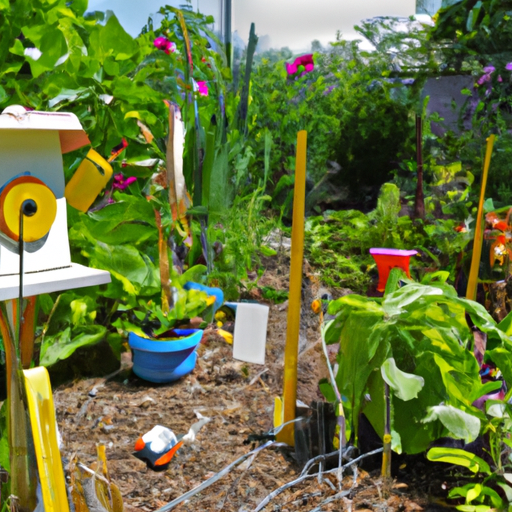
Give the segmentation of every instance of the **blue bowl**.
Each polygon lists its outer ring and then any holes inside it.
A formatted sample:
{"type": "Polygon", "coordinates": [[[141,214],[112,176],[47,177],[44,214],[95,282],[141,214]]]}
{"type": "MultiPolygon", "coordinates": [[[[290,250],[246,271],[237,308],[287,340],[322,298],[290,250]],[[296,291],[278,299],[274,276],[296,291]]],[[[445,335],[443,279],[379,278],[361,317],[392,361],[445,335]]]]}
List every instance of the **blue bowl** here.
{"type": "Polygon", "coordinates": [[[184,337],[178,340],[163,341],[141,337],[134,333],[129,333],[128,341],[133,354],[133,371],[139,377],[150,382],[159,383],[165,383],[177,380],[193,370],[197,360],[197,355],[195,351],[201,340],[203,331],[199,329],[176,329],[175,331],[178,335],[184,337]]]}

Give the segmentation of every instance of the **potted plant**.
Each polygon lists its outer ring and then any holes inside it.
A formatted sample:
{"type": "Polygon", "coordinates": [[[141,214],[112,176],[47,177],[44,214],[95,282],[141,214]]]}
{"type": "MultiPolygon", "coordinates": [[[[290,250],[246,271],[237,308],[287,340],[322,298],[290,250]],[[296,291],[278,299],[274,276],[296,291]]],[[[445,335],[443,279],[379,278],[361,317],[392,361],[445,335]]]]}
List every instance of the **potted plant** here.
{"type": "Polygon", "coordinates": [[[136,375],[148,381],[158,383],[171,382],[191,372],[195,366],[197,358],[195,350],[201,340],[203,329],[190,328],[190,319],[200,316],[204,317],[215,302],[215,296],[210,296],[204,291],[192,288],[187,290],[181,285],[182,281],[188,282],[188,275],[198,270],[193,267],[181,277],[172,280],[172,306],[167,306],[156,300],[139,298],[135,306],[121,306],[118,310],[119,316],[112,325],[128,333],[128,342],[133,354],[133,370],[136,375]]]}

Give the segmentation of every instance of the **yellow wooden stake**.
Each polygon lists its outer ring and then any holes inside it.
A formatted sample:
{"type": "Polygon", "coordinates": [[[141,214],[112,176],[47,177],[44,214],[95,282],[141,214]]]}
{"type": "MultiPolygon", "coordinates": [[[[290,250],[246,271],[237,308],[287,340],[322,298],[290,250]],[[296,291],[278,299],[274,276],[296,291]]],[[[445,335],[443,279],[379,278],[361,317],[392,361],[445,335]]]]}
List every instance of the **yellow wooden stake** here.
{"type": "MultiPolygon", "coordinates": [[[[297,135],[295,178],[293,208],[291,258],[289,300],[287,319],[287,333],[285,350],[283,395],[282,404],[278,404],[276,399],[276,413],[282,406],[282,424],[295,419],[296,411],[297,385],[297,370],[301,304],[301,296],[303,261],[305,200],[307,131],[300,131],[297,135]]],[[[285,426],[276,436],[278,441],[294,447],[294,424],[285,426]]]]}
{"type": "Polygon", "coordinates": [[[466,298],[472,300],[476,300],[476,296],[478,280],[478,274],[481,257],[483,238],[483,207],[485,199],[485,193],[489,168],[490,164],[495,135],[493,134],[488,137],[483,171],[478,211],[476,221],[472,255],[470,271],[466,295],[466,298]]]}

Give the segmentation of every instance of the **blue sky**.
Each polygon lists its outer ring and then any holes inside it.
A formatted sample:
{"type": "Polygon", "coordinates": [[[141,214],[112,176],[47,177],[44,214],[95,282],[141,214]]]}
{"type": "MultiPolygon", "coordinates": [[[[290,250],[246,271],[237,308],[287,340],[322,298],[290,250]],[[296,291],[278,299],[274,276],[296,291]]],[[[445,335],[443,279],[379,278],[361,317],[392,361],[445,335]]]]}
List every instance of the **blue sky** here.
{"type": "MultiPolygon", "coordinates": [[[[243,40],[247,40],[251,22],[255,23],[257,36],[270,36],[272,46],[278,48],[287,46],[294,50],[308,49],[312,40],[317,39],[324,44],[335,40],[336,31],[340,30],[345,37],[354,38],[353,26],[363,19],[375,16],[408,16],[414,14],[416,0],[317,0],[313,2],[309,0],[233,0],[234,12],[234,28],[243,40]]],[[[149,15],[158,11],[161,5],[168,4],[178,6],[186,1],[140,0],[89,0],[89,10],[113,11],[127,31],[136,36],[146,22],[149,15]]],[[[212,14],[217,18],[220,11],[220,0],[192,0],[193,7],[207,14],[212,14]]]]}

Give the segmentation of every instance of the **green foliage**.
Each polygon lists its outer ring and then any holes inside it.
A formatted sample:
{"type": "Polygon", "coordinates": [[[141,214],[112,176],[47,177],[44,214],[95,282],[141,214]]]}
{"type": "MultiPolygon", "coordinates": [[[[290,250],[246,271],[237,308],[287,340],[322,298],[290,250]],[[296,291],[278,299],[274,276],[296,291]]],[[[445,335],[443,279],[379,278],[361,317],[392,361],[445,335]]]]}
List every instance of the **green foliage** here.
{"type": "Polygon", "coordinates": [[[472,0],[460,0],[453,2],[443,2],[443,7],[438,13],[435,27],[431,34],[432,40],[444,42],[444,54],[448,64],[459,71],[467,59],[474,57],[486,65],[490,56],[498,55],[502,58],[510,58],[510,42],[512,38],[512,26],[510,22],[510,12],[512,4],[509,0],[480,0],[476,2],[472,0]]]}
{"type": "Polygon", "coordinates": [[[49,294],[41,297],[41,303],[42,309],[48,316],[40,338],[40,364],[44,366],[50,366],[59,360],[68,358],[77,348],[96,344],[106,339],[115,354],[119,357],[121,350],[122,338],[117,333],[109,332],[110,324],[110,317],[109,312],[105,310],[105,304],[97,287],[92,287],[74,291],[68,291],[58,295],[55,302],[49,294]]]}
{"type": "MultiPolygon", "coordinates": [[[[148,304],[154,304],[156,316],[160,310],[159,234],[155,211],[160,215],[165,240],[173,237],[174,247],[180,247],[184,237],[175,233],[165,189],[154,176],[165,168],[169,110],[163,99],[181,107],[187,134],[184,157],[185,178],[197,211],[213,215],[225,215],[232,196],[230,162],[240,160],[245,142],[236,129],[226,133],[226,112],[233,113],[237,103],[236,90],[227,98],[227,81],[231,79],[219,42],[209,29],[212,19],[189,9],[162,8],[159,13],[163,18],[159,30],[154,30],[151,19],[138,38],[131,38],[113,14],[94,13],[85,17],[86,2],[74,2],[69,6],[62,0],[28,2],[21,0],[12,8],[0,4],[2,27],[0,78],[0,109],[15,102],[34,109],[72,111],[78,116],[95,149],[105,156],[124,138],[128,143],[122,161],[113,161],[114,172],[138,178],[136,182],[121,192],[109,184],[105,193],[87,214],[68,209],[69,234],[73,261],[111,272],[112,283],[101,290],[72,292],[52,297],[46,313],[51,315],[41,346],[42,364],[49,364],[66,357],[77,347],[111,338],[112,322],[121,307],[126,311],[148,304]],[[153,45],[156,36],[163,36],[176,44],[176,51],[167,54],[153,45]],[[197,80],[208,84],[208,96],[204,97],[195,92],[197,80]]],[[[201,248],[199,224],[190,219],[196,240],[185,266],[193,264],[199,253],[209,253],[206,247],[201,248]]],[[[74,152],[65,156],[66,178],[70,177],[81,159],[81,154],[74,152]]],[[[189,309],[174,312],[179,320],[198,309],[193,301],[189,309]]],[[[202,221],[200,231],[207,225],[202,221]]]]}
{"type": "Polygon", "coordinates": [[[392,397],[392,424],[393,450],[416,454],[426,449],[431,442],[440,437],[448,435],[472,441],[487,425],[486,416],[473,405],[474,400],[489,391],[481,382],[478,363],[472,352],[473,337],[466,321],[467,314],[478,328],[487,334],[489,345],[509,351],[512,347],[512,339],[501,330],[481,305],[458,297],[456,291],[439,277],[424,284],[407,281],[406,285],[393,292],[387,291],[383,299],[370,298],[358,295],[348,295],[330,303],[328,312],[336,317],[326,327],[325,338],[327,343],[340,343],[338,358],[339,368],[336,378],[337,385],[343,397],[347,419],[353,426],[352,431],[357,432],[357,419],[360,412],[364,412],[378,433],[383,434],[385,413],[383,378],[396,391],[392,397]],[[417,383],[414,391],[403,383],[408,379],[417,383]],[[371,395],[371,401],[364,400],[367,393],[371,395]],[[394,359],[394,365],[389,365],[390,358],[394,359]]]}
{"type": "Polygon", "coordinates": [[[167,312],[163,311],[160,305],[151,300],[147,302],[140,298],[137,305],[129,309],[123,308],[118,311],[123,314],[115,320],[113,326],[127,333],[132,332],[143,337],[160,338],[162,335],[168,338],[173,337],[169,332],[179,327],[179,323],[187,323],[192,318],[201,315],[208,306],[206,293],[198,290],[185,290],[181,288],[175,291],[173,307],[167,312]]]}
{"type": "Polygon", "coordinates": [[[454,219],[439,219],[430,214],[425,221],[413,220],[407,215],[399,216],[401,205],[400,191],[395,185],[388,183],[381,188],[376,209],[366,214],[356,210],[326,211],[323,216],[309,217],[306,222],[306,242],[305,247],[309,261],[320,270],[323,281],[328,285],[349,288],[359,293],[365,292],[372,279],[370,272],[376,266],[368,250],[375,247],[402,249],[417,249],[420,253],[420,257],[415,257],[412,266],[414,271],[421,275],[428,270],[441,269],[448,271],[452,282],[455,278],[456,263],[459,255],[470,241],[469,233],[455,231],[459,222],[454,219]]]}
{"type": "Polygon", "coordinates": [[[288,292],[283,290],[277,290],[271,287],[265,286],[261,288],[263,298],[270,301],[275,304],[279,304],[284,302],[288,300],[288,292]]]}
{"type": "Polygon", "coordinates": [[[489,400],[487,406],[487,415],[488,423],[486,427],[491,449],[488,453],[492,459],[492,466],[476,455],[463,449],[437,447],[429,449],[427,456],[428,460],[443,462],[469,469],[476,476],[480,476],[479,481],[473,480],[464,485],[456,487],[450,490],[448,497],[455,499],[464,499],[464,505],[457,506],[457,510],[470,511],[505,510],[512,499],[512,494],[509,483],[512,476],[510,472],[511,461],[509,457],[504,457],[504,454],[509,453],[510,443],[508,436],[512,426],[510,420],[510,405],[503,401],[489,400]],[[497,415],[492,411],[497,405],[501,412],[497,415]],[[505,466],[501,463],[505,459],[505,466]]]}
{"type": "Polygon", "coordinates": [[[251,91],[249,138],[248,143],[254,148],[255,162],[251,169],[251,176],[261,176],[263,153],[263,131],[269,127],[273,136],[270,183],[273,198],[281,204],[288,200],[287,192],[294,181],[288,179],[293,174],[295,137],[301,128],[308,131],[308,177],[313,189],[310,206],[317,206],[319,196],[324,201],[343,205],[365,202],[375,203],[376,193],[381,184],[388,180],[403,159],[413,158],[414,153],[414,116],[420,109],[420,93],[426,74],[439,72],[441,64],[438,53],[427,39],[427,29],[411,21],[406,32],[394,18],[382,18],[376,23],[366,22],[356,29],[377,47],[375,52],[360,51],[356,42],[343,41],[340,36],[327,50],[317,46],[314,54],[315,70],[293,80],[287,76],[283,59],[291,59],[291,54],[283,50],[263,53],[257,60],[251,91]]]}
{"type": "MultiPolygon", "coordinates": [[[[263,193],[264,188],[260,187],[253,192],[243,197],[235,197],[232,210],[224,216],[219,218],[217,223],[209,227],[209,238],[221,244],[222,250],[215,262],[215,270],[209,274],[209,281],[223,290],[227,300],[234,300],[247,285],[247,270],[257,268],[261,255],[273,255],[272,250],[264,245],[264,238],[276,224],[276,220],[263,214],[271,198],[263,193]]],[[[260,276],[264,269],[258,269],[260,276]]]]}

